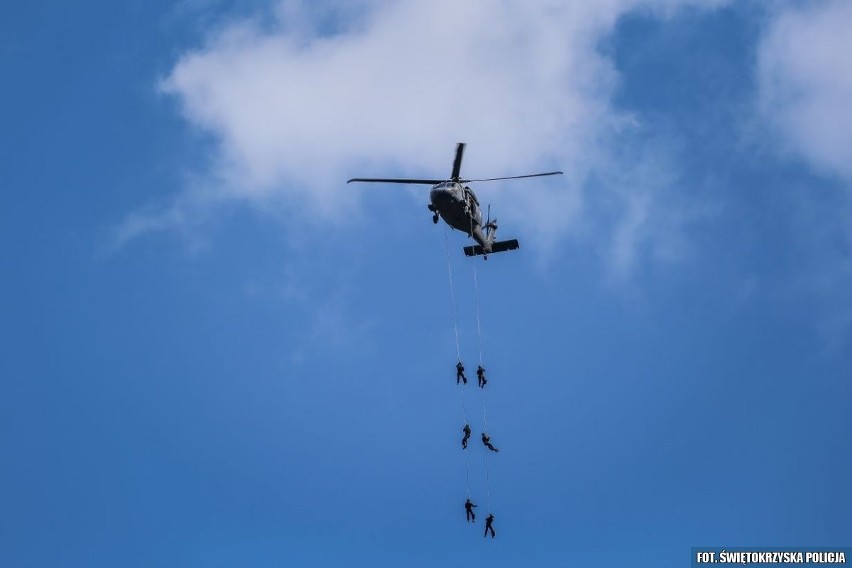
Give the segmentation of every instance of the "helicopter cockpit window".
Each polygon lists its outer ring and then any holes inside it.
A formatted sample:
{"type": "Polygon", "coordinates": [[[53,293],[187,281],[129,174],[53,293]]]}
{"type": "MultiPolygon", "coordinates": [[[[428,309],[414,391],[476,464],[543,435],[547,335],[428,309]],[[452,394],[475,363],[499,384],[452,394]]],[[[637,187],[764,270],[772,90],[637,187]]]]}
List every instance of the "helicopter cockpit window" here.
{"type": "Polygon", "coordinates": [[[471,201],[477,205],[479,205],[478,199],[477,199],[475,195],[469,187],[465,186],[464,189],[466,200],[470,200],[471,201]]]}

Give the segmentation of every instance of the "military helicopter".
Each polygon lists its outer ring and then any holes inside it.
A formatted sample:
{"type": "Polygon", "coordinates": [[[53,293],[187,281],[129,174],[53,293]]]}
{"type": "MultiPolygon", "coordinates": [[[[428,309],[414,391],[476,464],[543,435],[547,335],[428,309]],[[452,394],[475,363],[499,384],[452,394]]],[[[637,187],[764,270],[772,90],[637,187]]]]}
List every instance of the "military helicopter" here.
{"type": "Polygon", "coordinates": [[[428,208],[433,214],[432,220],[436,225],[441,217],[450,227],[464,232],[479,244],[464,247],[465,256],[473,256],[482,255],[486,260],[488,254],[519,249],[519,242],[515,239],[495,242],[498,221],[490,219],[490,206],[485,224],[482,223],[482,216],[479,202],[475,194],[466,184],[470,182],[479,182],[537,177],[563,174],[561,171],[515,176],[479,179],[460,179],[460,168],[466,143],[458,143],[450,179],[353,178],[346,182],[367,182],[432,185],[428,208]]]}

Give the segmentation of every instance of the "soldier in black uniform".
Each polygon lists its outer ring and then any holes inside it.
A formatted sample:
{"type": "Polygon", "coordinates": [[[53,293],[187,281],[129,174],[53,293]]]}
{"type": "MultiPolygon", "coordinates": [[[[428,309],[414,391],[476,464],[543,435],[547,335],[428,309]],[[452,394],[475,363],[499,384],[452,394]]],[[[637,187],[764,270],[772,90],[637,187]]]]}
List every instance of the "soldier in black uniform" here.
{"type": "Polygon", "coordinates": [[[487,380],[485,376],[485,369],[480,365],[479,367],[478,365],[477,373],[478,381],[480,388],[484,388],[487,382],[487,380]]]}
{"type": "Polygon", "coordinates": [[[477,506],[471,502],[470,498],[468,498],[465,503],[466,517],[468,522],[475,522],[475,514],[472,509],[477,506]]]}
{"type": "Polygon", "coordinates": [[[457,372],[457,383],[458,385],[461,379],[465,385],[467,383],[467,379],[464,373],[464,367],[462,362],[460,361],[459,360],[456,366],[457,372]]]}
{"type": "Polygon", "coordinates": [[[495,532],[492,525],[494,518],[493,514],[489,514],[486,518],[485,532],[483,536],[486,537],[490,529],[492,538],[496,537],[495,536],[495,532]]]}
{"type": "Polygon", "coordinates": [[[484,431],[481,436],[483,444],[490,450],[495,452],[499,452],[499,450],[494,447],[490,442],[490,438],[484,431]]]}

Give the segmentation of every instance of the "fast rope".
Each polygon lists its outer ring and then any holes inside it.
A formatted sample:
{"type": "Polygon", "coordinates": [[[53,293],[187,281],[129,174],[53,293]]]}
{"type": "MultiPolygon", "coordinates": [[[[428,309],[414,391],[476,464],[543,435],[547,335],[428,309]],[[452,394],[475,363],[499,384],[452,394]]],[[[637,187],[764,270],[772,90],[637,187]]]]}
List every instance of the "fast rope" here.
{"type": "MultiPolygon", "coordinates": [[[[444,230],[444,241],[447,260],[447,265],[451,299],[452,315],[454,327],[455,341],[457,353],[457,361],[461,362],[460,349],[459,334],[457,318],[457,306],[455,298],[453,278],[452,273],[451,260],[448,243],[447,229],[445,225],[444,230]]],[[[465,450],[465,459],[466,486],[468,497],[471,498],[470,483],[470,476],[469,455],[465,450]]],[[[466,412],[464,396],[464,389],[460,389],[461,393],[460,398],[464,426],[468,424],[466,417],[466,412]]]]}
{"type": "MultiPolygon", "coordinates": [[[[477,330],[479,346],[479,365],[482,366],[483,362],[483,344],[481,327],[480,308],[479,294],[477,273],[476,264],[476,259],[473,260],[473,277],[475,293],[475,307],[477,326],[477,330]]],[[[483,409],[483,417],[485,432],[487,432],[486,394],[484,388],[480,389],[482,393],[483,409]]]]}
{"type": "MultiPolygon", "coordinates": [[[[479,351],[479,364],[483,369],[483,343],[481,326],[480,305],[480,298],[478,285],[477,268],[477,258],[474,257],[472,264],[475,299],[475,310],[476,316],[479,351]]],[[[488,459],[488,450],[485,455],[487,502],[489,513],[491,510],[490,475],[488,459]]],[[[480,388],[482,400],[483,426],[483,432],[488,433],[487,421],[486,388],[480,388]]],[[[473,235],[473,217],[471,214],[470,219],[470,234],[473,235]]]]}

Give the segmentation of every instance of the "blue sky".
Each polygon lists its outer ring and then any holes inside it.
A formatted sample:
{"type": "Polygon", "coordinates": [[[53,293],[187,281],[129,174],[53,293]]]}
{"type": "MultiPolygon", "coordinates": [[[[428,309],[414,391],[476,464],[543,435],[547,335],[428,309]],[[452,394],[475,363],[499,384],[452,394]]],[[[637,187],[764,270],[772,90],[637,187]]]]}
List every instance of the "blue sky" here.
{"type": "MultiPolygon", "coordinates": [[[[0,557],[11,566],[463,566],[684,566],[692,546],[849,546],[852,334],[852,154],[852,77],[849,3],[625,0],[570,5],[409,0],[310,3],[190,1],[178,2],[17,3],[0,7],[2,138],[0,145],[0,378],[0,557]],[[455,344],[443,225],[431,225],[424,188],[346,186],[349,176],[447,175],[458,141],[468,142],[462,174],[482,178],[562,168],[561,177],[473,187],[501,221],[500,236],[520,239],[521,250],[477,262],[484,362],[489,374],[488,429],[501,453],[484,462],[481,392],[454,385],[455,344]],[[465,524],[466,461],[459,446],[462,393],[474,435],[469,453],[469,488],[480,515],[475,526],[465,524]],[[494,512],[497,539],[482,539],[482,517],[494,512]]],[[[448,230],[462,353],[470,372],[479,357],[472,264],[461,252],[465,236],[448,230]]]]}

